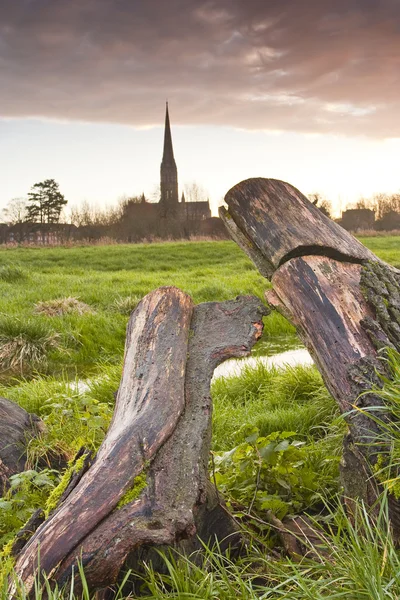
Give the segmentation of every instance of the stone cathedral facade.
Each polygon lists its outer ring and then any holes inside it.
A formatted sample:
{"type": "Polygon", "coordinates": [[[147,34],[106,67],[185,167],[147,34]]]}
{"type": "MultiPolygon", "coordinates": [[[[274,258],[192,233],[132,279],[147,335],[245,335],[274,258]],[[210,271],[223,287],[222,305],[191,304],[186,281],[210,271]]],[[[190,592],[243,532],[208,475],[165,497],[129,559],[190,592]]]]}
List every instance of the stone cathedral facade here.
{"type": "Polygon", "coordinates": [[[181,221],[188,220],[202,220],[211,218],[211,213],[209,201],[190,202],[186,202],[183,192],[179,202],[178,181],[178,174],[173,149],[169,112],[167,102],[166,107],[163,154],[160,171],[160,191],[159,212],[161,217],[168,218],[177,219],[181,221]]]}

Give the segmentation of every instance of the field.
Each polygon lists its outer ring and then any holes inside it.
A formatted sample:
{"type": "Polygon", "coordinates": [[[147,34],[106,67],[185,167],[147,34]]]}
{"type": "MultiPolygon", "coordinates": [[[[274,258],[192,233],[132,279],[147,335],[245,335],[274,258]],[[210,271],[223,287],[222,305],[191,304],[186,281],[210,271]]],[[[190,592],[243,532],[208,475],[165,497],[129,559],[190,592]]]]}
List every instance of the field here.
{"type": "MultiPolygon", "coordinates": [[[[282,370],[260,366],[235,377],[213,383],[214,416],[213,443],[215,480],[255,542],[244,561],[231,563],[214,548],[202,569],[186,561],[167,560],[168,575],[161,579],[149,569],[145,577],[148,596],[156,598],[340,598],[399,598],[400,586],[394,574],[400,567],[398,556],[383,530],[387,525],[383,514],[377,535],[363,536],[346,518],[338,505],[338,468],[344,424],[315,367],[299,367],[282,370]],[[280,545],[264,518],[269,513],[280,519],[307,510],[322,528],[334,555],[334,564],[310,561],[301,567],[282,559],[270,562],[266,550],[280,545]],[[261,479],[257,459],[259,449],[272,444],[274,449],[261,479]],[[241,515],[251,506],[256,521],[242,521],[241,515]],[[346,543],[338,537],[338,531],[345,531],[346,543]]],[[[130,312],[144,295],[158,286],[176,285],[191,295],[195,302],[223,300],[242,294],[254,294],[262,298],[270,283],[261,277],[243,253],[231,242],[199,242],[40,249],[34,248],[0,249],[0,385],[0,393],[41,416],[47,424],[47,432],[29,448],[30,474],[14,481],[12,490],[0,502],[0,547],[8,542],[37,507],[45,505],[49,493],[57,486],[61,473],[39,466],[52,451],[61,449],[70,460],[82,445],[97,449],[112,415],[114,396],[120,377],[126,326],[130,312]]],[[[265,332],[258,346],[258,354],[272,353],[299,344],[292,326],[276,312],[265,318],[265,332]]],[[[361,241],[383,259],[400,267],[400,237],[369,237],[361,241]]],[[[0,582],[11,567],[4,553],[0,570],[0,582]]],[[[361,512],[362,527],[368,531],[368,517],[361,512]]]]}
{"type": "MultiPolygon", "coordinates": [[[[0,252],[0,279],[2,290],[0,301],[0,337],[20,334],[33,342],[37,339],[55,339],[42,363],[34,366],[41,373],[61,375],[65,371],[71,376],[83,377],[95,373],[101,364],[118,364],[123,352],[126,325],[130,312],[145,294],[159,286],[173,285],[179,287],[192,296],[195,302],[230,299],[240,294],[256,294],[261,298],[269,284],[258,274],[250,262],[233,243],[223,242],[187,244],[122,245],[78,248],[30,249],[24,248],[0,252]],[[46,303],[72,297],[87,305],[86,312],[80,313],[79,307],[65,307],[65,314],[49,316],[51,305],[46,312],[46,303]],[[39,301],[43,312],[37,313],[39,301]]],[[[292,328],[277,314],[268,321],[266,335],[293,333],[292,328]]],[[[29,365],[23,365],[22,370],[25,375],[29,365]]]]}

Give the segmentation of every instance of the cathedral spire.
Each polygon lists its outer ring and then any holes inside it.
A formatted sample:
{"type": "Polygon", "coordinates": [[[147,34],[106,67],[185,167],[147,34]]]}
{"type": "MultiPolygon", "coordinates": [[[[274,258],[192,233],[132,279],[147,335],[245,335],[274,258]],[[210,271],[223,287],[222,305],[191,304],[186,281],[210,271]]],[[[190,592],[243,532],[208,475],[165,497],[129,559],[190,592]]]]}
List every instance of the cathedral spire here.
{"type": "Polygon", "coordinates": [[[176,217],[179,209],[178,186],[178,178],[177,169],[174,157],[168,107],[168,101],[166,106],[163,155],[161,164],[160,175],[160,189],[161,193],[159,206],[161,216],[168,217],[176,217]]]}
{"type": "Polygon", "coordinates": [[[165,126],[164,135],[164,146],[162,162],[165,164],[175,164],[173,149],[171,132],[168,106],[168,102],[166,102],[165,126]]]}

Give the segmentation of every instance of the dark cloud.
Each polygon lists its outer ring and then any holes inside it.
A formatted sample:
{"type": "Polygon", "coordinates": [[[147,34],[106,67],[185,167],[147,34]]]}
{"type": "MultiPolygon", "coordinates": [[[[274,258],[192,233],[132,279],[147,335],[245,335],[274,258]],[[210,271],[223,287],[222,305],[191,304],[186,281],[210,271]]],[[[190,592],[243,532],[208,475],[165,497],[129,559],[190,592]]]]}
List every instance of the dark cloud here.
{"type": "Polygon", "coordinates": [[[0,114],[4,117],[37,116],[53,118],[117,122],[145,127],[162,121],[162,104],[167,96],[171,102],[174,122],[184,124],[217,124],[252,129],[286,130],[315,133],[327,132],[387,137],[400,136],[399,106],[400,88],[400,2],[394,0],[180,0],[0,0],[0,114]]]}

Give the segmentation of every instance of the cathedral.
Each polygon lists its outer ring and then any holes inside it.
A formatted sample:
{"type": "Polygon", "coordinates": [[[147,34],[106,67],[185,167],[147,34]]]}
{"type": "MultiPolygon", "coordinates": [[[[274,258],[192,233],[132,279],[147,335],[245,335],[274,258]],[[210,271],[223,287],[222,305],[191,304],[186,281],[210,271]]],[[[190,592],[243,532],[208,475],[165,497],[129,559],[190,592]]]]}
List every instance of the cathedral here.
{"type": "Polygon", "coordinates": [[[167,102],[166,107],[163,154],[161,163],[160,192],[159,211],[161,217],[168,218],[177,219],[181,221],[190,220],[202,220],[211,218],[211,213],[209,201],[187,202],[183,192],[179,202],[177,165],[174,156],[169,115],[168,106],[167,102]]]}

